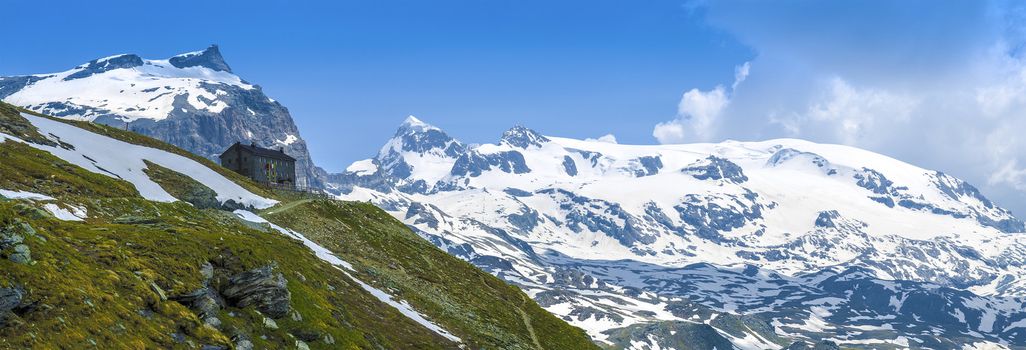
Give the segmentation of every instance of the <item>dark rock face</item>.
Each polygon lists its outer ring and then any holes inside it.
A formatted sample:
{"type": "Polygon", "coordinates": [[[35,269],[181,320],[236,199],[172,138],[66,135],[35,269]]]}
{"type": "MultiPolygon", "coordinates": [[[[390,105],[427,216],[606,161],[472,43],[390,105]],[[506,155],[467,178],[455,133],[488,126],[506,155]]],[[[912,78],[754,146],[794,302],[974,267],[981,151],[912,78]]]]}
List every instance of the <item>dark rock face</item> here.
{"type": "Polygon", "coordinates": [[[515,151],[508,151],[491,154],[482,154],[476,151],[472,151],[464,154],[457,159],[450,173],[455,176],[469,176],[474,177],[479,176],[485,171],[495,168],[507,173],[513,173],[518,174],[527,173],[531,171],[528,167],[522,153],[515,151]]]}
{"type": "Polygon", "coordinates": [[[0,288],[0,313],[8,312],[12,310],[21,304],[24,296],[24,291],[19,288],[0,288]]]}
{"type": "Polygon", "coordinates": [[[983,216],[979,216],[977,221],[983,225],[993,227],[1005,233],[1017,233],[1026,232],[1026,224],[1021,220],[1014,218],[996,220],[983,216]]]}
{"type": "Polygon", "coordinates": [[[691,175],[695,178],[701,180],[725,180],[736,183],[742,183],[748,180],[747,176],[743,172],[741,167],[729,160],[713,156],[709,156],[708,158],[692,164],[680,171],[691,175]]]}
{"type": "Polygon", "coordinates": [[[13,262],[20,264],[28,264],[32,263],[31,252],[29,246],[23,244],[19,244],[14,247],[12,253],[8,255],[8,259],[13,262]]]}
{"type": "Polygon", "coordinates": [[[616,322],[623,322],[623,317],[617,314],[603,311],[594,307],[578,307],[569,313],[570,318],[580,321],[588,320],[592,318],[599,320],[607,319],[616,322]]]}
{"type": "Polygon", "coordinates": [[[300,328],[296,329],[290,331],[290,333],[298,339],[305,342],[313,342],[319,340],[321,336],[320,332],[310,329],[304,329],[300,328]]]}
{"type": "Polygon", "coordinates": [[[241,308],[253,305],[261,312],[272,318],[281,318],[287,316],[290,309],[291,293],[286,287],[287,282],[283,274],[273,272],[274,265],[271,265],[240,273],[231,277],[227,284],[221,292],[230,304],[241,308]]]}
{"type": "Polygon", "coordinates": [[[933,172],[931,181],[936,188],[947,197],[955,201],[965,202],[968,197],[969,202],[977,201],[984,207],[980,210],[973,209],[967,212],[954,211],[940,207],[921,198],[911,196],[906,192],[908,188],[904,186],[895,186],[893,182],[877,171],[867,168],[861,168],[853,176],[857,185],[876,194],[868,198],[890,207],[899,206],[910,209],[930,212],[934,214],[959,218],[973,217],[982,225],[995,228],[1006,233],[1017,233],[1026,231],[1026,223],[1014,217],[1007,210],[997,207],[988,199],[980,193],[978,189],[966,182],[948,175],[941,172],[933,172]]]}
{"type": "Polygon", "coordinates": [[[35,76],[15,76],[13,77],[0,77],[0,99],[5,98],[31,84],[37,81],[45,79],[47,77],[35,76]]]}
{"type": "Polygon", "coordinates": [[[556,267],[552,275],[554,279],[553,282],[562,286],[567,286],[582,289],[589,289],[594,288],[593,284],[599,288],[603,288],[607,285],[602,281],[577,269],[570,268],[556,267]]]}
{"type": "Polygon", "coordinates": [[[22,288],[17,286],[5,288],[0,286],[0,329],[11,325],[15,325],[22,322],[18,317],[38,309],[38,302],[30,302],[26,300],[26,291],[22,288]]]}
{"type": "Polygon", "coordinates": [[[841,216],[837,211],[833,210],[827,211],[820,212],[815,222],[815,227],[830,228],[835,228],[837,225],[833,222],[841,216]]]}
{"type": "Polygon", "coordinates": [[[575,163],[572,158],[568,156],[564,156],[564,160],[563,160],[562,164],[566,173],[571,176],[575,176],[579,173],[575,163]]]}
{"type": "Polygon", "coordinates": [[[893,182],[885,177],[884,175],[872,169],[867,168],[863,168],[853,175],[857,185],[871,191],[876,194],[885,195],[895,193],[896,189],[893,188],[893,182]]]}
{"type": "MultiPolygon", "coordinates": [[[[285,152],[296,159],[297,184],[301,186],[321,187],[327,173],[313,165],[305,141],[300,138],[285,146],[278,142],[290,135],[299,137],[299,131],[287,109],[279,103],[270,100],[259,87],[249,90],[237,86],[209,84],[206,88],[210,91],[222,90],[228,93],[219,98],[229,106],[217,114],[204,110],[198,110],[188,103],[185,95],[178,96],[173,104],[175,108],[167,119],[156,121],[142,118],[127,124],[127,128],[141,134],[162,140],[217,162],[217,157],[230,146],[236,142],[255,143],[260,146],[274,148],[283,147],[285,152]]],[[[97,122],[119,126],[124,126],[124,122],[107,118],[97,118],[97,122]]]]}
{"type": "Polygon", "coordinates": [[[31,250],[29,246],[24,244],[26,236],[35,236],[35,230],[26,223],[17,223],[0,229],[0,255],[15,263],[22,264],[28,264],[32,263],[31,250]]]}
{"type": "Polygon", "coordinates": [[[727,195],[724,199],[733,203],[738,207],[722,206],[710,198],[698,196],[691,194],[687,195],[682,203],[674,207],[683,221],[694,228],[696,234],[700,237],[716,241],[722,240],[722,232],[728,232],[761,218],[764,206],[756,201],[759,195],[749,191],[741,197],[731,195],[727,195]]]}
{"type": "Polygon", "coordinates": [[[540,220],[539,214],[537,211],[525,206],[521,208],[521,212],[516,214],[511,214],[507,216],[507,220],[515,227],[524,232],[531,232],[538,224],[540,220]]]}
{"type": "Polygon", "coordinates": [[[415,130],[407,126],[398,130],[395,136],[401,139],[402,143],[402,150],[411,152],[424,153],[436,149],[442,150],[442,153],[451,157],[455,157],[464,152],[464,146],[454,140],[441,130],[435,129],[415,130]]]}
{"type": "Polygon", "coordinates": [[[504,192],[512,196],[517,197],[530,197],[534,195],[532,194],[534,193],[515,188],[507,188],[503,190],[505,191],[504,192]]]}
{"type": "Polygon", "coordinates": [[[981,215],[977,215],[977,220],[980,224],[996,228],[1006,233],[1013,233],[1026,232],[1026,224],[1022,221],[1011,216],[1011,213],[1004,209],[996,207],[990,200],[983,196],[977,188],[966,182],[941,172],[935,172],[933,181],[935,186],[943,193],[950,198],[956,200],[962,200],[962,197],[968,197],[977,200],[987,209],[995,210],[1009,218],[997,220],[981,215]]]}
{"type": "Polygon", "coordinates": [[[562,303],[575,301],[578,297],[578,293],[569,290],[561,289],[554,289],[540,292],[534,298],[539,305],[543,307],[548,307],[562,303]]]}
{"type": "Polygon", "coordinates": [[[226,304],[222,297],[211,287],[206,286],[197,290],[185,295],[170,298],[184,305],[195,312],[200,318],[209,324],[219,324],[220,320],[216,320],[217,312],[223,308],[226,304]]]}
{"type": "Polygon", "coordinates": [[[579,233],[586,229],[596,232],[602,232],[616,239],[626,246],[632,246],[636,242],[647,244],[654,242],[656,237],[639,229],[637,219],[625,211],[619,204],[597,199],[581,196],[566,190],[549,188],[537,192],[551,197],[560,205],[560,209],[566,214],[561,223],[572,231],[579,233]],[[623,221],[623,226],[617,221],[623,221]]]}
{"type": "Polygon", "coordinates": [[[63,80],[67,81],[76,79],[85,78],[97,74],[117,69],[138,67],[143,65],[143,61],[138,55],[126,54],[103,59],[94,60],[80,67],[83,69],[65,77],[63,80]]]}
{"type": "Polygon", "coordinates": [[[603,156],[601,153],[574,149],[568,149],[568,151],[572,151],[577,153],[581,155],[585,159],[589,161],[592,167],[595,167],[598,163],[598,162],[603,156]]]}
{"type": "Polygon", "coordinates": [[[641,167],[634,172],[635,177],[640,177],[649,176],[657,174],[660,169],[664,167],[660,157],[656,156],[644,156],[640,157],[636,160],[641,167]]]}
{"type": "Polygon", "coordinates": [[[179,68],[183,68],[199,66],[208,68],[217,71],[222,71],[231,73],[231,69],[224,60],[217,45],[212,45],[198,54],[189,54],[176,56],[169,59],[170,64],[179,68]]]}
{"type": "Polygon", "coordinates": [[[430,228],[437,229],[439,221],[425,205],[419,202],[415,202],[410,204],[404,219],[409,219],[414,217],[418,217],[413,224],[419,224],[426,223],[430,228]]]}

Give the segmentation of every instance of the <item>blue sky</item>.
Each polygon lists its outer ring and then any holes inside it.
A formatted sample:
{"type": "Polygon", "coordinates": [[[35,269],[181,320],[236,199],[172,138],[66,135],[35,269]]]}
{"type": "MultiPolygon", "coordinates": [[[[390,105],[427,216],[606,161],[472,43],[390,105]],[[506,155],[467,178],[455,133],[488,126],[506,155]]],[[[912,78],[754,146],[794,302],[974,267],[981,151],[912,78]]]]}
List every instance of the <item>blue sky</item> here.
{"type": "Polygon", "coordinates": [[[969,180],[992,198],[1021,215],[1026,214],[1026,110],[1025,7],[1013,1],[701,1],[504,1],[172,2],[48,2],[4,1],[5,17],[4,51],[0,54],[0,75],[52,72],[115,53],[135,53],[147,58],[161,58],[218,44],[234,71],[289,107],[320,166],[338,171],[353,161],[373,155],[406,115],[413,114],[468,142],[493,142],[508,127],[519,123],[551,135],[585,138],[613,133],[619,142],[648,144],[794,137],[861,147],[969,180]]]}
{"type": "Polygon", "coordinates": [[[733,66],[752,57],[752,51],[696,18],[680,1],[565,1],[382,1],[298,2],[175,2],[174,6],[149,2],[127,2],[107,6],[74,1],[60,5],[17,0],[7,13],[49,13],[46,26],[35,16],[15,16],[4,21],[7,28],[26,28],[5,39],[5,54],[0,54],[0,75],[61,71],[92,59],[116,53],[135,53],[147,58],[161,58],[218,44],[235,73],[263,87],[266,93],[288,107],[310,145],[314,160],[329,170],[343,170],[350,162],[373,155],[406,116],[413,114],[468,142],[493,142],[508,128],[519,123],[548,134],[584,138],[613,133],[624,142],[655,143],[650,126],[673,116],[683,87],[711,87],[733,76],[733,66]]]}

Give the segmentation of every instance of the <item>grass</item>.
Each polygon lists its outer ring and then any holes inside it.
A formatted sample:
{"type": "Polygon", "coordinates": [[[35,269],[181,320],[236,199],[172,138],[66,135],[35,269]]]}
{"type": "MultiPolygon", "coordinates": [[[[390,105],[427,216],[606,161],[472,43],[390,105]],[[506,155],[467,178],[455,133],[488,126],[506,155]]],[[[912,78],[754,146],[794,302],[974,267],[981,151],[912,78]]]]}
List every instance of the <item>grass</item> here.
{"type": "Polygon", "coordinates": [[[159,185],[167,192],[174,197],[191,204],[199,209],[217,208],[221,208],[221,203],[217,201],[216,197],[217,193],[208,187],[189,177],[177,172],[146,160],[143,160],[147,167],[144,171],[148,177],[159,185]]]}
{"type": "MultiPolygon", "coordinates": [[[[0,261],[0,284],[25,286],[29,298],[41,307],[24,315],[20,325],[0,329],[0,348],[68,347],[131,348],[169,348],[184,346],[171,339],[174,332],[197,344],[227,344],[228,336],[221,331],[202,325],[192,312],[176,302],[160,299],[150,286],[151,282],[171,295],[180,295],[201,287],[200,265],[209,261],[232,261],[225,266],[234,273],[276,262],[289,281],[293,307],[303,320],[278,319],[279,330],[267,330],[253,309],[227,309],[221,318],[226,324],[247,335],[258,347],[279,348],[295,345],[290,332],[303,329],[331,335],[336,344],[311,343],[311,348],[453,348],[452,344],[420,326],[368,294],[299,243],[270,230],[261,230],[245,226],[228,213],[212,209],[202,210],[183,202],[161,203],[147,201],[123,189],[131,185],[102,176],[95,182],[81,181],[78,186],[60,187],[60,191],[31,190],[82,200],[77,203],[87,207],[90,217],[85,223],[67,222],[49,218],[30,219],[18,213],[20,207],[39,204],[21,201],[0,201],[0,227],[13,226],[17,220],[30,224],[43,239],[26,239],[36,263],[22,266],[7,260],[0,261]],[[137,224],[116,224],[126,216],[146,219],[137,224]],[[229,310],[238,316],[227,317],[229,310]]],[[[10,158],[4,158],[4,175],[22,179],[30,178],[22,170],[46,171],[46,164],[9,163],[10,158]]],[[[0,145],[0,154],[17,154],[27,159],[47,158],[40,150],[18,148],[22,144],[7,142],[0,145]]],[[[48,171],[57,175],[59,167],[54,165],[48,171]]],[[[60,159],[47,159],[54,164],[60,164],[60,159]]]]}
{"type": "Polygon", "coordinates": [[[310,200],[293,204],[286,204],[267,210],[264,216],[275,223],[301,232],[354,265],[359,272],[358,277],[407,301],[447,329],[463,331],[455,333],[476,348],[519,349],[581,349],[596,348],[582,330],[570,326],[541,308],[520,290],[462,260],[457,259],[438,249],[412,232],[396,219],[370,204],[327,200],[310,200]]]}
{"type": "MultiPolygon", "coordinates": [[[[458,347],[384,304],[298,242],[269,229],[244,224],[227,212],[182,202],[161,203],[144,200],[130,183],[86,170],[24,144],[10,141],[0,143],[0,188],[36,192],[55,197],[60,204],[85,207],[90,217],[83,222],[61,221],[45,215],[25,216],[26,208],[39,208],[43,203],[0,199],[0,229],[14,229],[26,222],[38,232],[25,240],[35,261],[27,266],[0,258],[0,287],[22,286],[36,307],[15,317],[13,324],[0,328],[0,348],[192,348],[202,345],[230,345],[232,336],[240,334],[251,340],[257,348],[293,348],[296,344],[292,334],[317,332],[318,340],[307,343],[314,349],[450,349],[458,347]],[[276,320],[278,329],[268,329],[255,309],[228,307],[219,313],[222,325],[217,329],[203,324],[192,311],[175,301],[162,299],[153,285],[169,296],[181,295],[202,287],[200,267],[208,261],[227,273],[236,273],[274,263],[288,281],[292,308],[298,315],[276,320]]],[[[362,279],[409,302],[451,332],[465,339],[471,348],[504,349],[585,349],[596,348],[584,333],[544,311],[519,290],[482,271],[431,246],[386,213],[368,204],[317,200],[298,194],[275,194],[238,175],[201,158],[149,138],[108,127],[80,122],[67,123],[129,142],[183,154],[210,167],[257,193],[284,201],[269,217],[308,234],[356,265],[362,279]]],[[[170,170],[149,163],[146,173],[176,198],[204,197],[206,186],[170,170]]],[[[18,129],[19,138],[30,139],[35,129],[6,105],[0,104],[0,133],[18,129]]]]}

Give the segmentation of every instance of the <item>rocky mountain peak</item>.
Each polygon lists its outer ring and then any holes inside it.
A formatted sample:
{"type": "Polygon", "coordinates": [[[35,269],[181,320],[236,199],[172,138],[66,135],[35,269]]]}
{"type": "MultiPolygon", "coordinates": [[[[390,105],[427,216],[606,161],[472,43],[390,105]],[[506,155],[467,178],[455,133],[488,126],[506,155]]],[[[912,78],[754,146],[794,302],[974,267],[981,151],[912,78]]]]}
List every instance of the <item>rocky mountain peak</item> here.
{"type": "Polygon", "coordinates": [[[219,50],[219,48],[216,44],[210,46],[202,51],[193,52],[177,55],[169,59],[170,64],[178,68],[196,67],[197,66],[208,68],[217,71],[222,71],[232,73],[231,69],[225,61],[219,50]]]}
{"type": "Polygon", "coordinates": [[[397,129],[395,136],[399,136],[408,134],[419,133],[425,132],[433,130],[437,131],[441,131],[440,129],[419,119],[413,115],[409,115],[399,126],[397,129]]]}
{"type": "Polygon", "coordinates": [[[543,143],[550,141],[550,140],[533,130],[520,125],[517,125],[503,133],[502,137],[500,142],[516,147],[523,148],[527,148],[531,146],[536,146],[540,147],[543,143]]]}
{"type": "Polygon", "coordinates": [[[422,121],[414,116],[409,115],[398,128],[394,136],[382,150],[380,156],[385,157],[393,151],[402,151],[418,153],[426,153],[436,149],[440,150],[450,157],[454,157],[463,152],[463,147],[461,143],[448,135],[440,129],[432,125],[422,121]]]}

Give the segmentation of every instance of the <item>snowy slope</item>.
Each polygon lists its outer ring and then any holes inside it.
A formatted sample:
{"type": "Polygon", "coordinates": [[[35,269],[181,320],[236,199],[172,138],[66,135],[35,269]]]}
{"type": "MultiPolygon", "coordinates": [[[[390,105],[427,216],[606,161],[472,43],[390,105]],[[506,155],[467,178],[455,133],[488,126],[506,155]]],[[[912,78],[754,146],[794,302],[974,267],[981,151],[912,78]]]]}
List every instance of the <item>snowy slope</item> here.
{"type": "Polygon", "coordinates": [[[808,336],[823,330],[796,320],[817,313],[838,344],[866,346],[885,337],[910,337],[962,344],[961,338],[1026,345],[1026,322],[1022,322],[1026,252],[1023,223],[959,179],[856,148],[785,139],[757,142],[640,146],[547,137],[521,126],[508,130],[496,144],[466,145],[441,130],[410,116],[374,158],[355,162],[345,173],[332,177],[331,186],[342,198],[371,201],[398,217],[436,245],[524,288],[544,306],[585,329],[598,340],[616,344],[619,333],[649,332],[630,341],[649,341],[649,335],[666,344],[673,335],[650,333],[668,327],[629,327],[660,322],[695,322],[709,325],[736,346],[765,349],[767,337],[808,336]],[[896,325],[851,320],[841,309],[857,309],[858,290],[838,290],[834,279],[856,270],[862,283],[897,285],[887,292],[896,299],[926,290],[952,289],[946,303],[973,306],[945,315],[981,326],[954,326],[942,322],[943,316],[928,318],[897,306],[866,311],[900,320],[896,325]],[[716,315],[761,317],[772,334],[751,330],[733,334],[716,315]],[[671,305],[693,300],[711,314],[684,313],[671,305]],[[857,327],[893,327],[871,333],[857,327]]]}
{"type": "Polygon", "coordinates": [[[177,67],[171,64],[169,59],[159,60],[144,60],[134,55],[125,54],[102,58],[64,72],[29,76],[38,80],[3,99],[9,103],[25,106],[43,106],[55,101],[63,102],[66,110],[44,109],[44,111],[71,119],[91,121],[106,114],[116,115],[120,119],[128,122],[140,119],[162,120],[170,117],[176,99],[186,95],[185,101],[195,109],[218,113],[227,107],[226,102],[219,100],[218,96],[227,94],[226,90],[206,89],[205,84],[222,84],[252,90],[254,86],[243,82],[238,76],[226,71],[217,71],[203,66],[177,67]],[[72,106],[87,106],[93,109],[76,109],[72,106]]]}
{"type": "MultiPolygon", "coordinates": [[[[26,142],[30,146],[47,152],[70,163],[96,173],[124,180],[133,184],[142,197],[153,201],[170,202],[178,200],[151,179],[144,171],[147,167],[144,161],[149,161],[187,176],[208,187],[216,193],[216,199],[222,203],[231,202],[248,207],[265,208],[275,205],[277,201],[256,195],[248,191],[204,165],[186,157],[161,150],[132,144],[87,131],[66,123],[22,113],[21,116],[28,120],[42,134],[47,136],[62,146],[58,147],[26,142]]],[[[7,139],[23,142],[15,137],[0,133],[0,140],[7,139]]]]}

